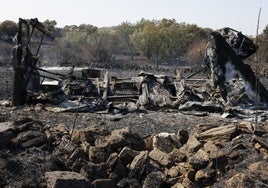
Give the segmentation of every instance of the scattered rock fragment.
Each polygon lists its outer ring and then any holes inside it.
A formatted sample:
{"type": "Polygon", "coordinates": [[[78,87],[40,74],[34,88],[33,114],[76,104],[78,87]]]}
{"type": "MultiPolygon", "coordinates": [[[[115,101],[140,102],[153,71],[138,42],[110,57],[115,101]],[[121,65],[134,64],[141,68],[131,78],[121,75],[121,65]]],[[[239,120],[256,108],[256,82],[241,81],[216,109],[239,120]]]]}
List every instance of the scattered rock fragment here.
{"type": "Polygon", "coordinates": [[[88,163],[88,164],[82,167],[80,171],[81,174],[88,179],[92,181],[97,179],[108,178],[108,165],[105,163],[96,164],[94,163],[88,163]]]}
{"type": "Polygon", "coordinates": [[[185,143],[181,148],[179,148],[180,153],[184,153],[187,157],[190,157],[191,156],[201,148],[202,148],[202,143],[200,142],[199,141],[197,138],[192,135],[191,135],[187,141],[186,145],[185,143]]]}
{"type": "Polygon", "coordinates": [[[201,169],[196,172],[195,177],[195,181],[199,186],[203,187],[212,185],[215,180],[216,176],[216,170],[209,168],[203,168],[205,169],[201,169]]]}
{"type": "Polygon", "coordinates": [[[166,180],[166,176],[161,172],[153,172],[149,174],[145,179],[142,187],[144,188],[159,187],[164,186],[165,180],[166,180]]]}
{"type": "Polygon", "coordinates": [[[118,160],[117,161],[113,169],[111,169],[111,172],[109,174],[109,178],[115,180],[117,182],[127,176],[129,170],[128,169],[126,165],[124,165],[124,164],[120,159],[118,160]]]}
{"type": "Polygon", "coordinates": [[[155,161],[159,164],[164,167],[170,167],[170,166],[173,162],[171,154],[166,153],[156,148],[152,150],[149,154],[150,158],[155,161]]]}
{"type": "Polygon", "coordinates": [[[139,152],[128,147],[124,147],[119,154],[118,157],[122,162],[123,163],[126,165],[130,163],[139,153],[139,152]]]}
{"type": "Polygon", "coordinates": [[[77,129],[73,130],[71,140],[76,143],[81,143],[86,142],[92,145],[93,145],[96,139],[101,136],[106,136],[110,134],[110,131],[107,130],[102,128],[103,127],[94,126],[90,126],[90,127],[83,129],[77,129]]]}
{"type": "Polygon", "coordinates": [[[122,179],[117,183],[117,187],[120,188],[130,187],[133,188],[140,188],[141,186],[138,180],[137,180],[133,178],[134,179],[124,178],[122,179]]]}
{"type": "Polygon", "coordinates": [[[219,144],[222,143],[229,141],[237,135],[238,135],[238,133],[237,126],[233,124],[228,124],[230,125],[224,125],[214,128],[208,130],[200,133],[197,138],[203,141],[207,141],[209,140],[219,144]]]}
{"type": "Polygon", "coordinates": [[[114,180],[108,179],[97,179],[92,182],[93,188],[109,188],[107,187],[112,188],[116,188],[116,182],[115,184],[114,180]]]}
{"type": "Polygon", "coordinates": [[[177,137],[179,141],[182,145],[186,144],[189,138],[189,134],[186,130],[180,129],[179,131],[178,129],[177,136],[177,137]]]}
{"type": "Polygon", "coordinates": [[[193,180],[194,180],[194,177],[196,172],[193,168],[192,165],[188,164],[190,163],[182,162],[184,163],[180,163],[176,166],[179,172],[179,173],[183,175],[183,177],[193,180]]]}
{"type": "Polygon", "coordinates": [[[144,140],[143,140],[141,136],[136,133],[132,133],[128,127],[121,129],[112,131],[111,134],[105,137],[100,138],[96,139],[94,147],[90,147],[89,150],[89,157],[90,161],[95,162],[106,162],[110,154],[114,152],[119,152],[126,146],[132,149],[140,151],[146,149],[144,140]]]}
{"type": "Polygon", "coordinates": [[[255,162],[249,165],[248,170],[249,168],[249,173],[251,176],[255,176],[259,178],[258,179],[262,182],[266,182],[267,184],[268,170],[268,165],[267,160],[265,160],[261,161],[255,162]]]}
{"type": "Polygon", "coordinates": [[[153,137],[153,147],[158,149],[166,153],[168,153],[172,152],[173,149],[181,147],[180,141],[179,143],[176,133],[165,133],[163,132],[158,134],[153,137]]]}
{"type": "Polygon", "coordinates": [[[177,166],[175,166],[171,167],[168,171],[167,175],[169,176],[167,177],[172,177],[173,178],[179,176],[180,174],[179,170],[177,166]]]}
{"type": "Polygon", "coordinates": [[[197,151],[198,152],[193,155],[193,156],[189,158],[189,164],[191,164],[192,165],[194,169],[198,170],[199,169],[205,168],[209,162],[209,156],[207,152],[202,149],[201,149],[197,151]]]}
{"type": "Polygon", "coordinates": [[[70,166],[72,166],[74,162],[78,159],[82,159],[87,160],[88,158],[84,152],[81,148],[76,148],[72,154],[70,156],[67,161],[67,165],[70,166]]]}
{"type": "Polygon", "coordinates": [[[129,167],[130,170],[129,175],[132,178],[139,179],[137,180],[142,179],[142,177],[146,172],[149,161],[149,155],[148,151],[143,151],[138,155],[137,155],[131,163],[129,167]]]}
{"type": "Polygon", "coordinates": [[[246,174],[242,173],[239,173],[235,175],[229,179],[228,180],[226,183],[227,186],[230,187],[247,187],[246,184],[247,186],[247,182],[249,178],[246,174]]]}
{"type": "MultiPolygon", "coordinates": [[[[189,132],[185,130],[180,130],[176,133],[158,133],[154,137],[150,136],[143,138],[127,128],[109,131],[99,127],[91,127],[74,131],[72,137],[63,125],[52,126],[45,126],[30,118],[8,124],[7,128],[0,126],[0,134],[7,137],[5,142],[9,141],[19,147],[20,156],[29,155],[29,161],[39,162],[48,161],[52,162],[46,167],[49,172],[41,179],[36,183],[30,183],[33,179],[21,181],[19,185],[58,187],[76,184],[89,187],[135,187],[195,187],[218,186],[237,187],[257,184],[262,186],[267,184],[267,150],[267,134],[263,128],[256,132],[252,128],[251,124],[230,124],[222,126],[212,125],[197,126],[196,130],[189,132]],[[30,156],[38,150],[39,157],[30,156]],[[248,158],[248,153],[256,158],[248,158]],[[82,175],[81,180],[76,174],[82,175]],[[8,136],[11,130],[12,136],[8,136]],[[52,155],[46,158],[47,154],[52,155]],[[243,169],[243,173],[238,170],[243,169]],[[65,170],[73,170],[71,172],[65,170]],[[56,174],[48,174],[54,172],[56,174]]],[[[15,176],[25,172],[25,163],[18,158],[14,160],[7,160],[14,150],[14,146],[7,146],[0,155],[0,174],[1,186],[16,186],[4,180],[6,176],[1,172],[5,169],[9,176],[15,176]]]]}
{"type": "Polygon", "coordinates": [[[50,188],[63,188],[61,187],[70,188],[88,188],[90,184],[89,183],[88,179],[83,176],[80,174],[75,172],[65,171],[54,171],[50,172],[46,172],[45,175],[45,179],[47,183],[47,187],[50,188]]]}

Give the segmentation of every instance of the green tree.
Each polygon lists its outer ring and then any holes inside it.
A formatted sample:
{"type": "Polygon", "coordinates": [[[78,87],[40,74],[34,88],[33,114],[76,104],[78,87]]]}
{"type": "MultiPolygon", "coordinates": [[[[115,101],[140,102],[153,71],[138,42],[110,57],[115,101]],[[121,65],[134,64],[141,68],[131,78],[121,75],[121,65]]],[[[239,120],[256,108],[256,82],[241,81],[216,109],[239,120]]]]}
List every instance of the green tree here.
{"type": "Polygon", "coordinates": [[[195,25],[189,25],[184,23],[180,23],[173,22],[173,23],[168,25],[168,27],[164,28],[165,41],[166,55],[171,58],[178,57],[186,52],[186,51],[188,47],[192,41],[195,35],[198,30],[195,25]]]}
{"type": "Polygon", "coordinates": [[[55,27],[57,26],[57,22],[54,20],[47,20],[49,19],[46,20],[42,23],[48,31],[50,31],[53,37],[56,38],[61,38],[62,36],[62,29],[60,28],[55,27]]]}
{"type": "Polygon", "coordinates": [[[201,29],[195,25],[191,25],[183,23],[178,23],[173,19],[162,19],[161,21],[153,20],[152,21],[143,19],[137,24],[137,28],[131,36],[131,40],[135,47],[144,55],[149,59],[155,56],[157,64],[159,57],[168,59],[172,58],[176,58],[182,55],[187,51],[188,47],[192,42],[195,37],[200,31],[201,29]]]}
{"type": "Polygon", "coordinates": [[[110,59],[113,53],[116,51],[118,43],[116,42],[118,41],[113,31],[109,30],[101,29],[97,29],[99,30],[91,35],[90,36],[89,45],[90,45],[92,53],[92,57],[99,63],[101,63],[110,59]]]}
{"type": "Polygon", "coordinates": [[[48,20],[48,19],[44,21],[43,24],[48,31],[53,32],[55,30],[57,23],[55,20],[48,20]]]}
{"type": "Polygon", "coordinates": [[[131,59],[133,60],[133,56],[135,52],[135,49],[130,39],[130,37],[134,32],[136,28],[136,26],[135,25],[128,22],[124,22],[117,26],[116,29],[115,36],[117,37],[118,41],[118,50],[123,54],[127,55],[131,55],[131,59]]]}
{"type": "Polygon", "coordinates": [[[258,36],[258,44],[259,48],[258,51],[261,63],[268,63],[268,52],[267,54],[268,48],[268,24],[263,31],[261,35],[258,36]]]}
{"type": "Polygon", "coordinates": [[[199,30],[201,31],[197,32],[187,50],[186,57],[193,62],[197,64],[197,66],[199,66],[203,65],[204,56],[205,54],[206,46],[210,37],[212,30],[207,28],[203,28],[205,29],[201,29],[199,30]]]}
{"type": "Polygon", "coordinates": [[[18,30],[18,26],[15,22],[8,20],[5,21],[0,24],[0,35],[13,36],[15,36],[18,30]]]}
{"type": "Polygon", "coordinates": [[[79,26],[74,26],[76,25],[69,26],[65,26],[63,30],[65,37],[66,40],[69,41],[74,42],[78,42],[82,44],[85,44],[89,42],[89,40],[90,36],[96,32],[97,32],[98,28],[94,26],[90,25],[82,24],[79,26]]]}
{"type": "Polygon", "coordinates": [[[156,25],[154,21],[148,21],[142,20],[140,21],[142,22],[138,23],[139,27],[138,29],[134,31],[134,32],[131,36],[131,40],[134,45],[142,54],[146,56],[149,61],[153,55],[155,39],[156,39],[156,35],[155,34],[157,33],[156,29],[156,25]]]}

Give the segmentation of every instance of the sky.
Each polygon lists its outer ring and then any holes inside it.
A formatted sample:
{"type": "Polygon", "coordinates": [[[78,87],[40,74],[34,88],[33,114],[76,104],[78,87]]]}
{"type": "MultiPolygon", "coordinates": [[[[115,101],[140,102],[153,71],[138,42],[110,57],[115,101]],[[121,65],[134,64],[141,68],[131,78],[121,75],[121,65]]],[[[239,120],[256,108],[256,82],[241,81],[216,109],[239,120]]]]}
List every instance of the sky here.
{"type": "Polygon", "coordinates": [[[195,24],[201,27],[210,28],[215,30],[224,27],[229,27],[241,31],[245,34],[254,36],[257,34],[257,26],[259,10],[261,9],[259,28],[258,33],[261,33],[268,24],[268,0],[0,0],[1,9],[0,18],[0,22],[7,20],[18,22],[19,18],[37,18],[42,22],[48,19],[57,21],[57,27],[63,27],[66,25],[71,25],[90,24],[99,27],[117,26],[126,21],[135,24],[143,18],[151,20],[153,19],[160,20],[164,18],[170,19],[174,19],[179,23],[184,22],[190,24],[195,24]]]}

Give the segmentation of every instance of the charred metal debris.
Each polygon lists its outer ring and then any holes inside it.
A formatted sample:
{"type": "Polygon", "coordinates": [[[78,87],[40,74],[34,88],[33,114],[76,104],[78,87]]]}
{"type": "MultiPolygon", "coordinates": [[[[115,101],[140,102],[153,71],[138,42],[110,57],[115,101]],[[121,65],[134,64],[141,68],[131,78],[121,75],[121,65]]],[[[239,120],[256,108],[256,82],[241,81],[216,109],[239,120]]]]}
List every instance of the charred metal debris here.
{"type": "Polygon", "coordinates": [[[175,76],[158,75],[142,72],[135,77],[129,78],[118,78],[109,76],[109,72],[103,73],[102,70],[85,68],[78,75],[75,67],[70,68],[69,73],[64,74],[37,67],[38,57],[38,53],[44,37],[51,37],[50,32],[36,19],[27,20],[19,19],[19,28],[13,53],[14,84],[13,97],[13,106],[19,106],[29,103],[46,103],[46,109],[59,112],[66,111],[80,111],[114,113],[123,113],[132,112],[139,109],[149,109],[170,108],[193,114],[202,115],[212,112],[224,113],[226,117],[230,115],[230,112],[238,112],[233,108],[251,108],[257,104],[258,108],[266,108],[268,100],[268,92],[253,72],[249,65],[244,64],[242,60],[248,57],[257,51],[257,47],[248,37],[233,29],[229,28],[224,28],[211,33],[211,38],[207,45],[204,66],[211,70],[211,74],[210,79],[195,76],[201,71],[198,71],[189,76],[185,77],[179,69],[175,71],[175,76]],[[31,43],[32,36],[35,31],[41,33],[41,40],[34,53],[32,52],[31,43]],[[25,34],[26,41],[22,39],[25,34]]]}

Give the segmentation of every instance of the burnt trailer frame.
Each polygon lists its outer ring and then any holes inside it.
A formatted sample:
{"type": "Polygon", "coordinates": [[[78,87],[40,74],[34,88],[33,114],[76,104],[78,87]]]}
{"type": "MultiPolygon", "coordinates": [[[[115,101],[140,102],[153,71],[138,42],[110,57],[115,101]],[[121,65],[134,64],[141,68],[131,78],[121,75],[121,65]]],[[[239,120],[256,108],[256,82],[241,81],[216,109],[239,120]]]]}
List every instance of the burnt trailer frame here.
{"type": "Polygon", "coordinates": [[[47,30],[43,24],[39,22],[37,18],[28,20],[23,19],[19,17],[19,23],[18,32],[15,38],[15,45],[13,49],[13,59],[12,59],[14,74],[14,80],[13,89],[12,104],[15,106],[20,106],[25,104],[27,99],[27,86],[31,79],[33,75],[39,76],[38,70],[37,72],[36,66],[38,59],[38,54],[42,43],[45,36],[51,36],[51,33],[47,30]],[[35,53],[32,53],[31,50],[30,45],[33,34],[35,30],[37,30],[42,33],[42,37],[35,53]],[[23,39],[23,34],[26,34],[26,43],[23,39]],[[25,30],[22,29],[25,27],[25,30]]]}

